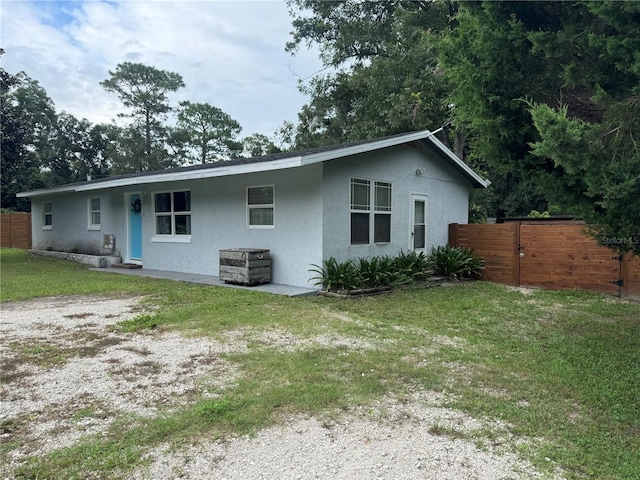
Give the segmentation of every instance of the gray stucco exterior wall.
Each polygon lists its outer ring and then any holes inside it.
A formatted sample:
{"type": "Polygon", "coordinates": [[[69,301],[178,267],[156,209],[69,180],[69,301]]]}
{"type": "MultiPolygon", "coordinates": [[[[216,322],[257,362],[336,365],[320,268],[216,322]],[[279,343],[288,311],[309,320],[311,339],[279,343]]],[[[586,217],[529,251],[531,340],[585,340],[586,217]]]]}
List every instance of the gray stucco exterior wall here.
{"type": "Polygon", "coordinates": [[[35,249],[78,250],[83,253],[118,254],[126,261],[131,259],[128,235],[131,193],[142,195],[142,264],[144,268],[188,273],[219,275],[219,250],[233,248],[271,249],[273,282],[306,287],[313,286],[311,267],[332,256],[341,261],[352,258],[397,254],[410,248],[412,217],[412,195],[421,195],[427,201],[426,247],[447,244],[449,223],[466,223],[468,219],[468,192],[471,185],[469,179],[432,152],[402,145],[298,167],[208,178],[134,185],[101,189],[88,192],[72,192],[32,198],[33,245],[35,249]],[[351,177],[392,183],[391,242],[382,244],[350,245],[350,181],[351,177]],[[191,191],[191,234],[188,243],[155,236],[154,193],[191,191]],[[275,198],[275,224],[273,228],[249,228],[247,222],[247,187],[273,185],[275,198]],[[90,229],[87,204],[91,198],[100,198],[100,229],[90,229]],[[52,227],[43,229],[44,205],[47,201],[52,204],[52,227]],[[103,248],[103,235],[115,235],[115,253],[103,248]]]}
{"type": "MultiPolygon", "coordinates": [[[[121,219],[115,213],[119,206],[115,197],[105,190],[93,193],[60,194],[32,199],[32,244],[34,249],[67,251],[76,250],[82,253],[107,255],[114,252],[110,249],[103,248],[103,234],[109,234],[119,238],[123,236],[121,219]],[[101,220],[99,228],[89,226],[88,200],[99,197],[101,210],[101,220]],[[51,203],[52,211],[52,224],[50,228],[44,226],[44,207],[45,203],[51,203]]],[[[114,250],[120,249],[117,242],[114,250]]]]}
{"type": "Polygon", "coordinates": [[[219,250],[233,248],[255,248],[271,250],[272,282],[303,286],[308,286],[310,264],[320,262],[322,257],[321,226],[322,211],[321,194],[321,164],[302,168],[165,184],[153,184],[145,188],[148,192],[143,202],[143,264],[145,268],[212,275],[219,275],[219,250]],[[152,200],[154,193],[180,190],[191,190],[191,219],[192,231],[190,243],[178,243],[154,241],[153,207],[152,200]],[[247,211],[246,190],[248,186],[274,185],[275,199],[275,228],[253,229],[247,226],[247,211]]]}
{"type": "Polygon", "coordinates": [[[427,251],[432,247],[448,243],[448,223],[468,223],[468,193],[471,186],[468,180],[450,166],[432,156],[411,148],[400,146],[325,163],[323,209],[325,213],[323,225],[323,248],[324,258],[334,257],[339,261],[353,258],[383,255],[395,255],[410,248],[410,231],[412,223],[412,195],[424,195],[427,199],[427,222],[426,233],[427,251]],[[392,183],[391,243],[365,245],[350,245],[350,178],[358,178],[392,183]],[[415,173],[421,167],[425,171],[419,175],[415,173]]]}
{"type": "Polygon", "coordinates": [[[128,198],[133,192],[142,194],[142,263],[145,268],[170,271],[211,275],[219,275],[219,250],[231,248],[255,248],[271,250],[273,282],[310,287],[311,265],[322,262],[322,198],[321,189],[322,165],[318,164],[300,168],[242,175],[101,190],[94,194],[70,193],[37,198],[32,201],[33,223],[33,245],[35,249],[49,249],[65,251],[76,249],[83,253],[113,253],[102,248],[104,234],[115,235],[115,250],[126,260],[130,260],[127,228],[130,206],[128,198]],[[191,239],[188,243],[160,240],[156,237],[153,210],[153,193],[180,191],[191,191],[191,239]],[[254,229],[247,226],[247,187],[273,185],[275,197],[275,228],[254,229]],[[101,198],[101,230],[88,230],[88,198],[101,198]],[[43,229],[44,205],[51,202],[53,224],[51,229],[43,229]]]}

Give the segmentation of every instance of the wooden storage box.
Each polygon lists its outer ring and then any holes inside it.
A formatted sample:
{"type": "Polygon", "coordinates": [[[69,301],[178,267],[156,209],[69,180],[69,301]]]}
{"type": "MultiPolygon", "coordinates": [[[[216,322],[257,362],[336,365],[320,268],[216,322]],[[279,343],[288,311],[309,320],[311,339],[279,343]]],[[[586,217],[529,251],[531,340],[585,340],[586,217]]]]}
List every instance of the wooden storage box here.
{"type": "Polygon", "coordinates": [[[271,267],[270,250],[265,249],[236,248],[232,249],[219,250],[219,278],[226,283],[238,284],[251,286],[271,282],[271,267]]]}

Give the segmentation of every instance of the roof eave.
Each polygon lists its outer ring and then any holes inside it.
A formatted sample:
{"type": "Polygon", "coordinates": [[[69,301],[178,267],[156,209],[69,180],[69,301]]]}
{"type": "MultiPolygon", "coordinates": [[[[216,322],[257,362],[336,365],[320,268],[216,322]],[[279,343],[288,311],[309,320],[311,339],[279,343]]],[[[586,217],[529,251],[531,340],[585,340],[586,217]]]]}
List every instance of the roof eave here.
{"type": "Polygon", "coordinates": [[[77,185],[66,185],[64,186],[54,187],[43,189],[34,190],[32,191],[20,192],[16,194],[16,198],[28,198],[42,196],[50,195],[59,193],[72,192],[76,191],[77,185]]]}
{"type": "Polygon", "coordinates": [[[426,138],[452,161],[457,168],[469,177],[475,189],[476,188],[486,188],[490,185],[486,181],[479,176],[454,153],[433,135],[428,135],[426,138]]]}
{"type": "Polygon", "coordinates": [[[439,129],[432,132],[428,130],[419,131],[358,145],[347,147],[341,149],[302,156],[302,164],[304,165],[322,162],[335,159],[404,144],[419,140],[428,140],[452,162],[456,168],[469,178],[474,188],[487,188],[488,184],[447,147],[434,136],[442,129],[439,129]]]}
{"type": "Polygon", "coordinates": [[[217,167],[209,169],[182,172],[166,173],[114,180],[97,183],[92,183],[80,186],[76,191],[86,191],[127,186],[143,185],[155,183],[178,181],[184,181],[235,175],[253,173],[297,167],[301,165],[301,157],[290,157],[292,158],[280,159],[268,162],[245,164],[226,167],[217,167]]]}
{"type": "Polygon", "coordinates": [[[368,143],[351,146],[329,151],[306,155],[302,156],[302,164],[304,165],[322,162],[339,158],[350,156],[399,145],[413,141],[423,139],[432,133],[427,130],[423,130],[406,134],[374,141],[368,143]]]}
{"type": "Polygon", "coordinates": [[[173,172],[166,172],[147,175],[133,176],[101,181],[85,182],[80,184],[63,186],[18,193],[17,198],[26,198],[44,196],[69,192],[80,192],[122,187],[132,187],[154,183],[191,180],[261,172],[299,167],[400,145],[420,140],[429,140],[460,171],[470,180],[474,188],[487,188],[488,184],[441,142],[435,136],[436,131],[423,130],[369,142],[311,154],[305,154],[268,161],[227,166],[218,166],[204,169],[173,172]]]}
{"type": "Polygon", "coordinates": [[[17,193],[18,198],[45,196],[59,193],[92,191],[120,187],[132,187],[155,183],[178,181],[183,181],[260,172],[290,168],[301,166],[301,156],[293,157],[275,160],[268,162],[245,164],[226,167],[217,167],[208,169],[169,173],[161,173],[136,177],[130,177],[94,182],[88,182],[78,185],[68,186],[17,193]]]}

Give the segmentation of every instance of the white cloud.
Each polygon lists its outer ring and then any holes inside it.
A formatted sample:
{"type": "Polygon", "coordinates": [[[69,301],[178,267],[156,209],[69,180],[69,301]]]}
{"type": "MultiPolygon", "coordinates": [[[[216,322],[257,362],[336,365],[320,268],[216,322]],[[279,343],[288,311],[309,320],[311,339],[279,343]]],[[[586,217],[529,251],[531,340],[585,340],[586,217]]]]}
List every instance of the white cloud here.
{"type": "Polygon", "coordinates": [[[297,74],[307,78],[321,67],[316,52],[301,50],[294,58],[283,50],[290,37],[291,21],[284,1],[98,1],[46,2],[4,0],[0,7],[2,46],[6,52],[2,59],[3,68],[12,73],[23,71],[40,83],[55,103],[58,111],[63,110],[96,123],[111,121],[122,108],[116,96],[108,93],[99,85],[119,63],[126,61],[142,63],[181,74],[187,86],[172,97],[173,101],[187,100],[210,103],[227,112],[243,126],[242,136],[257,132],[269,135],[285,120],[295,121],[297,112],[307,100],[297,89],[297,74]]]}

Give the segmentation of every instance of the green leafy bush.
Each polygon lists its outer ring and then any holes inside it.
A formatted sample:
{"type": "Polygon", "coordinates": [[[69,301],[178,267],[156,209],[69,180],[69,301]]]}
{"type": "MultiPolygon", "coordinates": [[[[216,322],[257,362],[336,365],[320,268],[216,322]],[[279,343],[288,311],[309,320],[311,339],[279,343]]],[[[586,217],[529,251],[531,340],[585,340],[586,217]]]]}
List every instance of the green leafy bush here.
{"type": "Polygon", "coordinates": [[[472,250],[465,247],[450,247],[449,245],[432,248],[430,256],[436,274],[448,277],[448,278],[459,280],[466,278],[479,278],[484,265],[484,261],[474,256],[472,250]]]}

